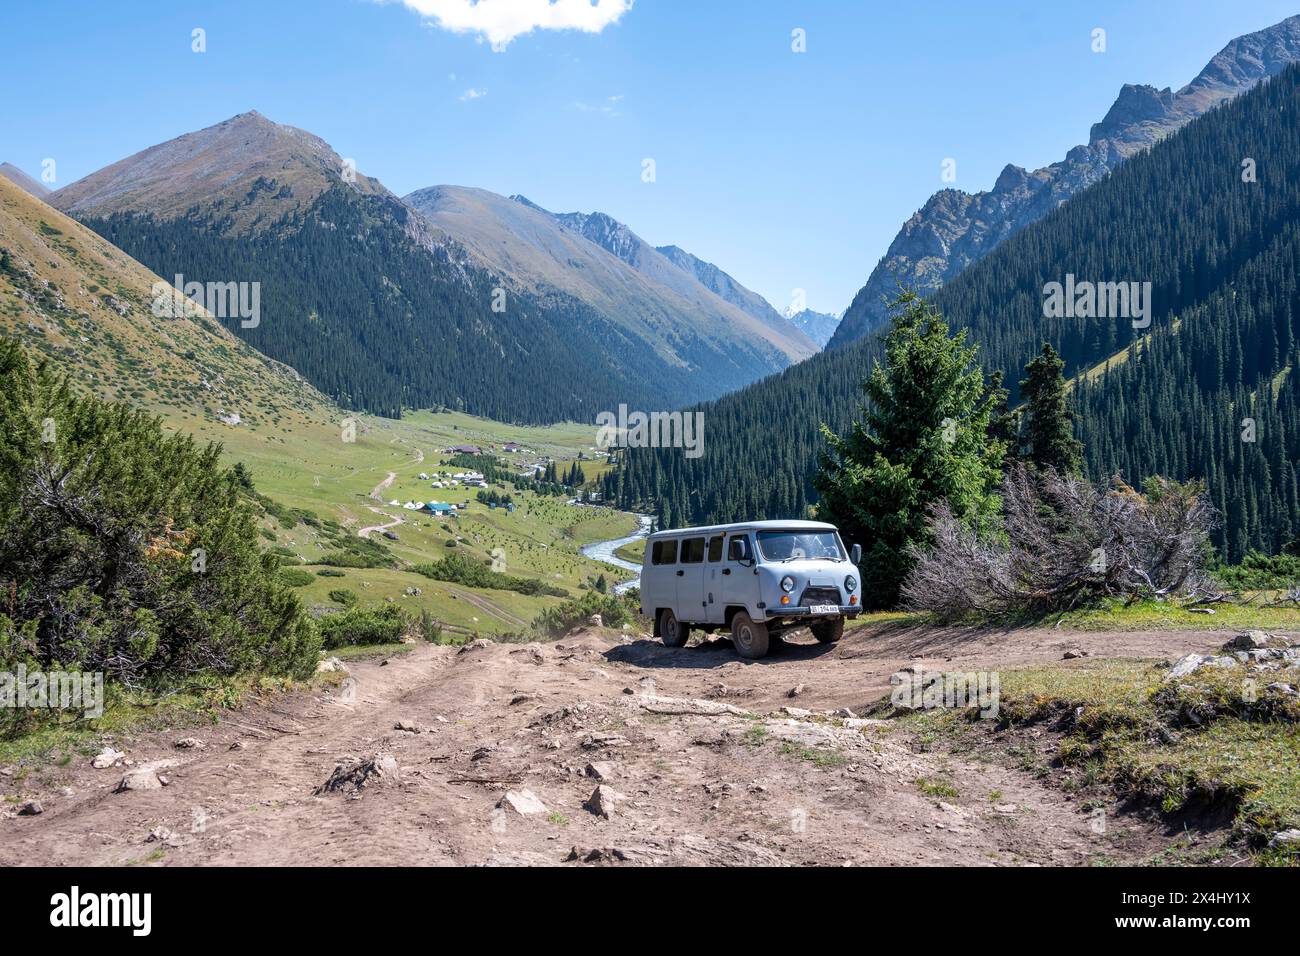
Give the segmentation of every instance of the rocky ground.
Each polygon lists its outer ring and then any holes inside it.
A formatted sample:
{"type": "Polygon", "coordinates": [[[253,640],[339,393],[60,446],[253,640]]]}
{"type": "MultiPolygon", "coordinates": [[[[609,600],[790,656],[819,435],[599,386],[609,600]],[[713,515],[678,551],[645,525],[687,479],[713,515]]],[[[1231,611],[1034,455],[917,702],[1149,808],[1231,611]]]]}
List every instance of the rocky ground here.
{"type": "Polygon", "coordinates": [[[1225,635],[1202,632],[1082,633],[883,626],[853,630],[835,647],[793,634],[765,661],[741,661],[720,637],[673,651],[646,637],[593,628],[553,644],[513,645],[477,641],[461,648],[424,645],[392,659],[349,662],[343,683],[242,708],[215,726],[112,740],[112,753],[25,773],[0,767],[0,790],[14,807],[34,800],[41,812],[0,818],[0,865],[27,864],[540,864],[815,864],[1066,865],[1147,860],[1178,837],[1152,818],[1116,807],[1104,834],[1093,833],[1084,810],[1048,782],[1008,765],[917,748],[896,724],[854,716],[890,691],[889,676],[904,667],[972,671],[1060,661],[1066,653],[1175,659],[1219,646],[1225,635]],[[936,792],[926,781],[951,780],[953,792],[936,792]]]}

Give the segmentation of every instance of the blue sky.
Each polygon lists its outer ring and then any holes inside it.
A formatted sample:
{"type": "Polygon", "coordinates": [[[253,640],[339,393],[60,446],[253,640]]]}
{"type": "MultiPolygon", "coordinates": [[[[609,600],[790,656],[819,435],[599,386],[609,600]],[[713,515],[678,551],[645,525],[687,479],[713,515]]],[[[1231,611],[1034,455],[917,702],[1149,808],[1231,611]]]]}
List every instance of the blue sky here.
{"type": "Polygon", "coordinates": [[[0,157],[38,175],[44,158],[56,158],[59,186],[152,144],[250,109],[316,133],[398,194],[444,182],[524,195],[553,211],[606,211],[655,244],[676,244],[715,263],[783,309],[797,287],[815,310],[838,312],[848,305],[900,226],[941,184],[942,160],[955,158],[959,189],[987,189],[1007,162],[1033,168],[1060,159],[1104,115],[1124,81],[1179,88],[1229,40],[1298,12],[1283,2],[1041,3],[641,0],[598,32],[534,30],[495,50],[477,34],[445,30],[410,8],[452,8],[465,0],[339,0],[197,3],[138,0],[118,3],[7,0],[0,16],[0,77],[8,94],[0,127],[0,157]],[[791,52],[791,30],[805,29],[807,53],[791,52]],[[207,53],[191,52],[191,29],[207,33],[207,53]],[[1091,31],[1107,30],[1107,52],[1091,52],[1091,31]],[[655,159],[656,182],[642,182],[643,159],[655,159]]]}

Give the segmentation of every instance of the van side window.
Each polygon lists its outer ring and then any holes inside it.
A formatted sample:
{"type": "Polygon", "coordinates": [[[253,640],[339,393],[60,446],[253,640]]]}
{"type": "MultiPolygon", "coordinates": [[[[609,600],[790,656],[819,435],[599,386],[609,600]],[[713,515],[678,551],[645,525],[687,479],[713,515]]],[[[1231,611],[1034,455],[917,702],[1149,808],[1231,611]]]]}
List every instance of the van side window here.
{"type": "Polygon", "coordinates": [[[705,553],[705,539],[702,537],[686,539],[682,541],[681,559],[682,563],[699,563],[703,562],[705,553]]]}
{"type": "Polygon", "coordinates": [[[708,562],[715,563],[721,560],[722,554],[724,537],[720,535],[709,538],[708,549],[708,562]]]}
{"type": "Polygon", "coordinates": [[[653,565],[668,564],[675,564],[677,559],[677,541],[673,539],[654,541],[652,549],[652,561],[653,565]]]}
{"type": "Polygon", "coordinates": [[[739,561],[742,557],[742,542],[746,540],[744,535],[731,538],[728,550],[728,559],[732,561],[739,561]]]}

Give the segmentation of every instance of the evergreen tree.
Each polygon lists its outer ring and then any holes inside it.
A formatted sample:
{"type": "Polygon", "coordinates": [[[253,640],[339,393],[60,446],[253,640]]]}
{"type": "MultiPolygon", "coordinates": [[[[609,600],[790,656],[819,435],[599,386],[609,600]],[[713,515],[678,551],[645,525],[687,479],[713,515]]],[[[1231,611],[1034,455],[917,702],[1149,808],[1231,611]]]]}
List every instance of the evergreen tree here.
{"type": "Polygon", "coordinates": [[[316,629],[297,596],[281,577],[279,559],[260,551],[253,506],[237,472],[220,465],[220,445],[199,446],[189,437],[164,433],[160,420],[126,405],[77,395],[47,361],[34,366],[16,343],[0,339],[0,578],[10,589],[0,612],[0,669],[22,662],[35,667],[98,670],[126,684],[198,674],[261,671],[302,677],[313,673],[320,644],[316,629]]]}
{"type": "Polygon", "coordinates": [[[818,516],[836,524],[847,542],[863,544],[863,601],[870,606],[893,606],[910,565],[904,551],[909,544],[924,541],[930,506],[945,498],[958,518],[978,526],[996,516],[1004,445],[988,438],[993,401],[964,331],[952,336],[942,317],[910,292],[894,302],[895,312],[885,346],[885,362],[876,365],[861,387],[867,398],[861,416],[841,438],[824,426],[828,447],[815,482],[821,497],[818,516]]]}
{"type": "Polygon", "coordinates": [[[1022,459],[1040,467],[1050,467],[1062,473],[1078,474],[1081,462],[1082,444],[1074,436],[1074,413],[1070,406],[1063,374],[1064,362],[1049,343],[1044,343],[1040,354],[1025,366],[1026,377],[1020,381],[1020,391],[1023,401],[1022,459]]]}
{"type": "Polygon", "coordinates": [[[991,409],[988,433],[989,440],[1003,445],[1006,450],[1003,461],[1003,469],[1005,472],[1018,455],[1020,443],[1018,419],[1016,413],[1010,408],[1007,389],[1003,385],[1004,374],[999,368],[990,374],[987,395],[991,402],[991,409]]]}

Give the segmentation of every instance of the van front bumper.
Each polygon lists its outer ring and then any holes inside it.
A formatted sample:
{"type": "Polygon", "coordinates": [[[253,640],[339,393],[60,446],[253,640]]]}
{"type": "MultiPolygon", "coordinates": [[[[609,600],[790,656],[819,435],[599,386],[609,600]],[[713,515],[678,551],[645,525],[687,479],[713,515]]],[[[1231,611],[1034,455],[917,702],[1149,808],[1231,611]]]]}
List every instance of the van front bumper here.
{"type": "Polygon", "coordinates": [[[860,605],[838,605],[838,610],[835,614],[819,613],[814,613],[809,606],[782,606],[778,608],[764,608],[766,620],[788,617],[802,617],[831,619],[838,616],[856,616],[861,613],[863,609],[860,605]]]}

